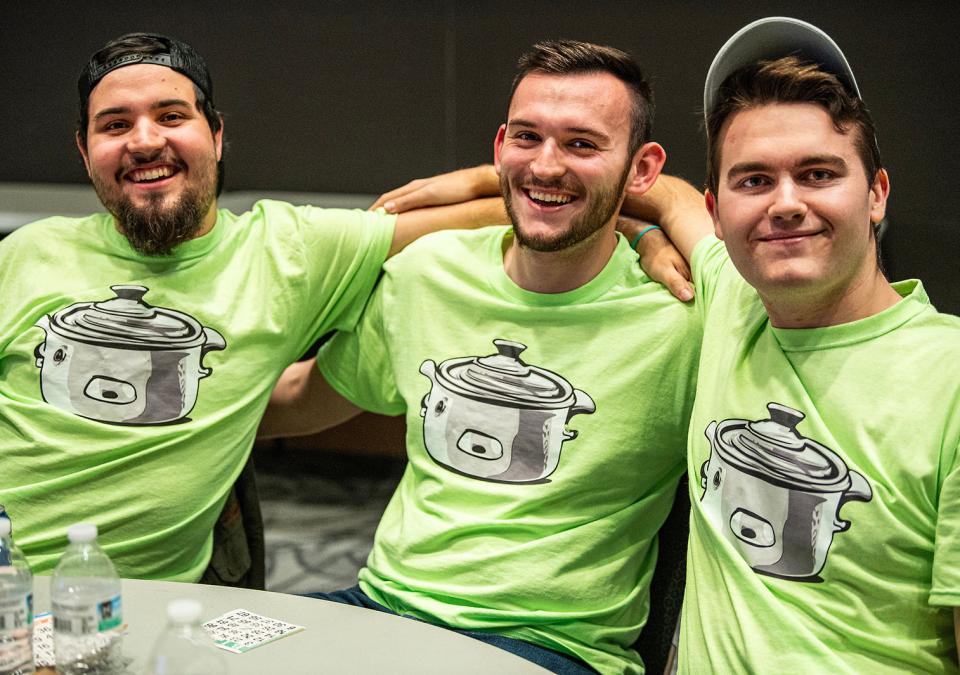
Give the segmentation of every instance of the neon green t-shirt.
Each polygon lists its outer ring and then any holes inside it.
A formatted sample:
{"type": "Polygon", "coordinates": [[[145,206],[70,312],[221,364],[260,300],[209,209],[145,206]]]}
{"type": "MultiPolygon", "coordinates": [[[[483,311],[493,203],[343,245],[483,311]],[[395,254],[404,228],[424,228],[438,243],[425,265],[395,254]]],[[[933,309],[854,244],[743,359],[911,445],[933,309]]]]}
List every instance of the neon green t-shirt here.
{"type": "Polygon", "coordinates": [[[700,331],[695,309],[675,300],[641,271],[636,256],[622,239],[605,268],[588,284],[567,293],[537,294],[517,287],[503,271],[503,248],[511,228],[496,227],[470,232],[443,232],[423,237],[390,261],[355,333],[341,333],[321,351],[318,364],[329,383],[355,404],[384,414],[406,414],[408,466],[378,528],[373,550],[359,579],[365,593],[398,613],[461,629],[490,631],[576,656],[603,672],[642,672],[639,656],[631,648],[648,613],[648,588],[656,557],[656,533],[669,510],[682,469],[688,415],[692,401],[700,331]]]}
{"type": "Polygon", "coordinates": [[[228,492],[244,465],[270,392],[280,372],[326,330],[353,327],[377,277],[391,241],[394,218],[361,211],[326,210],[263,200],[241,216],[222,210],[211,233],[178,246],[170,257],[144,257],[133,251],[106,213],[80,219],[52,218],[20,228],[0,243],[0,501],[11,515],[19,542],[36,572],[50,572],[65,547],[67,526],[84,520],[98,524],[101,542],[123,577],[197,581],[210,559],[213,526],[228,492]]]}
{"type": "Polygon", "coordinates": [[[737,274],[721,242],[711,238],[696,248],[692,265],[704,319],[704,337],[697,397],[690,429],[688,466],[692,508],[688,572],[680,640],[680,672],[872,673],[957,672],[951,605],[960,605],[960,318],[936,313],[918,281],[896,283],[903,300],[873,317],[825,328],[785,330],[772,327],[756,292],[737,274]]]}

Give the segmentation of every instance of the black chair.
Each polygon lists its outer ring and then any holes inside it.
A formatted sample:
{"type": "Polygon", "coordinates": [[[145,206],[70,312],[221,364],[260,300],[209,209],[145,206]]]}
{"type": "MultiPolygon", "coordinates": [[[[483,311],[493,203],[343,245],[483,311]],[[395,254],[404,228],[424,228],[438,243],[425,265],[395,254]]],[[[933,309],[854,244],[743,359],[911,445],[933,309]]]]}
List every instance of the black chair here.
{"type": "Polygon", "coordinates": [[[685,476],[679,484],[673,506],[659,533],[659,553],[650,591],[650,610],[647,622],[634,646],[641,655],[648,673],[658,675],[665,671],[680,613],[684,591],[690,506],[688,482],[685,476]]]}
{"type": "Polygon", "coordinates": [[[213,539],[212,559],[199,582],[206,584],[239,587],[263,590],[265,586],[265,551],[264,528],[256,484],[252,453],[237,480],[232,488],[214,528],[213,539]]]}

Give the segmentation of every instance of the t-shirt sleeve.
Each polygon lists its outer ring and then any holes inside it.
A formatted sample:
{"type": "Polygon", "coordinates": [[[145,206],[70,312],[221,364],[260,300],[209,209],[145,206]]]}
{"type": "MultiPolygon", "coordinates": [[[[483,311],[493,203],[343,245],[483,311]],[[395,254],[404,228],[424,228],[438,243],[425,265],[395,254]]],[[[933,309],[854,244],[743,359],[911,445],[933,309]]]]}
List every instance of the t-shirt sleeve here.
{"type": "Polygon", "coordinates": [[[703,316],[710,306],[716,293],[722,271],[725,265],[730,263],[725,246],[722,241],[711,235],[701,240],[695,247],[692,255],[691,270],[697,294],[697,306],[703,316]]]}
{"type": "Polygon", "coordinates": [[[393,235],[396,217],[382,211],[372,212],[359,210],[327,209],[306,206],[297,208],[300,215],[308,284],[306,301],[310,304],[302,316],[306,322],[306,334],[315,339],[332,330],[349,330],[354,327],[379,275],[381,267],[386,258],[393,235]]]}
{"type": "Polygon", "coordinates": [[[356,405],[370,411],[387,415],[397,415],[405,412],[405,404],[397,389],[388,338],[385,334],[383,308],[389,279],[385,278],[375,291],[354,330],[340,332],[321,348],[317,356],[317,366],[327,381],[336,391],[356,405]]]}
{"type": "Polygon", "coordinates": [[[960,447],[954,452],[953,463],[942,484],[938,505],[938,512],[935,541],[933,576],[930,604],[944,606],[960,606],[960,447]]]}

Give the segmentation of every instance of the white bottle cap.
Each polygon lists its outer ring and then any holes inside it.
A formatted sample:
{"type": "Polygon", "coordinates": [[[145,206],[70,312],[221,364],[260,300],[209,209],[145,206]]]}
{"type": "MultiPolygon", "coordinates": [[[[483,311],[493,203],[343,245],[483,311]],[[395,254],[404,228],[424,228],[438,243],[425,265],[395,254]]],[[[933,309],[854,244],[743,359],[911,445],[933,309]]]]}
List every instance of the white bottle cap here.
{"type": "Polygon", "coordinates": [[[0,536],[4,537],[9,535],[11,531],[11,521],[6,518],[0,518],[0,536]]]}
{"type": "Polygon", "coordinates": [[[202,606],[199,601],[192,599],[178,599],[170,602],[167,607],[167,614],[170,621],[176,623],[195,623],[199,621],[202,611],[202,606]]]}
{"type": "Polygon", "coordinates": [[[98,533],[97,526],[91,523],[78,523],[69,527],[67,531],[68,538],[71,543],[92,541],[96,539],[98,533]]]}

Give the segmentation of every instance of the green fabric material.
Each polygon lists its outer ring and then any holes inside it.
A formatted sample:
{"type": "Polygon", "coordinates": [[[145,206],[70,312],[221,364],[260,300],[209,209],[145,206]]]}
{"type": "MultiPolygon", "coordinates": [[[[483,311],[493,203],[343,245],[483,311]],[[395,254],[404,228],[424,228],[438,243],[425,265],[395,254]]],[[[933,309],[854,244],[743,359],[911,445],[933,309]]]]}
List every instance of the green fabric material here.
{"type": "MultiPolygon", "coordinates": [[[[106,213],[80,219],[52,218],[21,228],[0,243],[0,499],[14,521],[19,541],[36,572],[50,572],[66,544],[66,527],[87,520],[99,526],[101,542],[123,577],[197,581],[210,559],[213,527],[228,492],[244,465],[272,386],[284,367],[301,355],[322,334],[335,328],[351,328],[358,318],[389,248],[395,217],[359,211],[325,210],[263,200],[241,216],[222,210],[211,233],[179,246],[169,258],[144,258],[132,250],[106,213]],[[35,322],[75,304],[114,298],[110,287],[121,283],[147,286],[144,303],[178,311],[221,334],[227,346],[204,354],[201,366],[213,370],[190,386],[189,361],[154,369],[151,350],[106,350],[94,365],[77,366],[79,352],[96,348],[71,346],[57,355],[51,343],[56,337],[35,322]],[[64,365],[70,368],[69,395],[87,405],[88,381],[99,374],[127,382],[156,383],[162,376],[198,393],[194,407],[174,423],[154,425],[105,423],[45,401],[40,381],[64,365]],[[128,353],[148,360],[127,366],[128,353]],[[44,350],[40,369],[36,349],[44,350]]],[[[156,402],[170,397],[143,383],[136,389],[137,401],[156,402]]],[[[47,398],[57,388],[50,379],[47,398]]]]}
{"type": "Polygon", "coordinates": [[[680,643],[680,672],[887,673],[957,671],[951,606],[960,602],[960,318],[937,313],[917,280],[893,285],[903,299],[888,310],[862,320],[826,328],[788,330],[772,328],[757,293],[738,275],[720,242],[712,238],[696,247],[692,266],[704,317],[704,338],[697,397],[689,435],[689,469],[692,509],[687,585],[680,643]],[[783,487],[791,474],[778,459],[800,451],[764,451],[767,463],[779,471],[780,486],[756,461],[746,482],[727,466],[709,465],[702,479],[701,468],[719,454],[709,443],[711,421],[767,419],[767,404],[776,402],[804,413],[795,432],[832,450],[850,481],[844,491],[826,487],[831,473],[813,453],[805,457],[809,474],[821,476],[822,490],[783,487]],[[817,564],[810,542],[824,533],[822,567],[810,578],[795,577],[817,564]],[[715,489],[730,497],[726,510],[717,508],[715,489]],[[860,496],[837,506],[846,490],[859,490],[860,496]],[[771,524],[772,546],[760,518],[771,524]],[[860,474],[870,489],[856,488],[860,474]],[[790,509],[782,513],[788,491],[790,509]]]}
{"type": "MultiPolygon", "coordinates": [[[[462,629],[492,631],[576,656],[603,672],[642,672],[639,656],[631,648],[647,615],[649,582],[656,558],[655,534],[670,508],[683,461],[686,424],[692,400],[700,331],[695,309],[677,301],[640,271],[636,255],[622,238],[606,267],[588,284],[564,294],[537,294],[517,287],[503,271],[502,247],[511,229],[498,227],[471,232],[445,232],[426,236],[386,263],[384,276],[355,333],[341,333],[321,351],[318,364],[328,381],[347,398],[367,409],[388,414],[406,414],[409,464],[377,530],[374,548],[359,578],[363,592],[396,612],[462,629]],[[566,380],[594,400],[596,412],[574,414],[565,425],[579,435],[561,441],[564,416],[555,437],[562,451],[554,473],[531,483],[498,482],[476,477],[482,469],[456,462],[459,430],[438,446],[458,472],[431,458],[425,443],[425,420],[443,418],[440,408],[471,413],[465,427],[506,438],[504,455],[515,467],[517,408],[479,404],[452,396],[431,400],[423,418],[420,404],[433,388],[422,364],[496,354],[495,338],[526,344],[520,360],[566,380]]],[[[542,421],[535,434],[543,461],[542,421]]]]}

